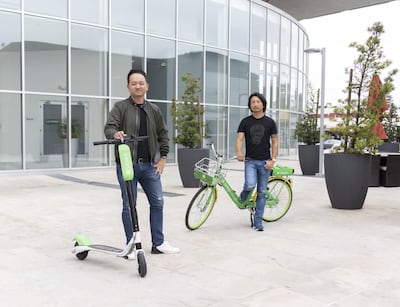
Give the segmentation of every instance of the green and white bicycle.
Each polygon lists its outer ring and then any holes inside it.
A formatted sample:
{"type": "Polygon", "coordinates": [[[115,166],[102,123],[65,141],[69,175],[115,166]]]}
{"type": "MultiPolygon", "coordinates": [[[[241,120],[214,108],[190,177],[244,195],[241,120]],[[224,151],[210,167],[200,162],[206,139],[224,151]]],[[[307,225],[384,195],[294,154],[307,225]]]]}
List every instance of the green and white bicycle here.
{"type": "MultiPolygon", "coordinates": [[[[215,150],[214,144],[210,144],[211,151],[215,156],[215,160],[204,158],[199,161],[195,164],[194,176],[201,181],[202,185],[193,197],[186,211],[185,222],[186,226],[189,230],[193,230],[197,229],[203,225],[210,215],[218,198],[218,186],[221,186],[227,193],[230,198],[239,209],[248,209],[250,213],[251,228],[254,224],[254,215],[256,204],[256,190],[250,193],[246,200],[242,201],[237,193],[232,188],[226,179],[227,170],[223,166],[225,158],[215,150]]],[[[286,166],[282,166],[276,165],[272,170],[271,176],[269,177],[266,195],[266,200],[263,220],[267,222],[273,222],[282,218],[288,211],[292,203],[293,192],[292,191],[292,183],[289,176],[293,174],[294,169],[286,166]]]]}

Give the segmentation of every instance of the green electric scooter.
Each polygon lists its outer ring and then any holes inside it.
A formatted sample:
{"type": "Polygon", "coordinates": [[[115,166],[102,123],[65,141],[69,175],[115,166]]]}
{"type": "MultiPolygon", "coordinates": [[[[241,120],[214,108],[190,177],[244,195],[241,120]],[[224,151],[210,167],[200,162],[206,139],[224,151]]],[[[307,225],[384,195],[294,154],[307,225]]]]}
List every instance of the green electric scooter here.
{"type": "Polygon", "coordinates": [[[122,139],[112,139],[101,141],[97,141],[93,143],[94,145],[115,144],[118,146],[118,150],[121,166],[123,178],[126,184],[131,217],[133,228],[133,236],[126,246],[122,249],[106,245],[95,244],[94,245],[90,239],[83,235],[77,235],[72,239],[75,243],[74,247],[72,251],[79,260],[84,260],[88,255],[89,251],[98,251],[126,259],[130,259],[132,257],[136,257],[138,264],[138,271],[140,276],[143,277],[147,274],[147,268],[144,250],[142,249],[141,240],[139,229],[138,218],[136,207],[136,200],[133,195],[131,183],[134,177],[134,170],[132,161],[130,147],[125,143],[141,141],[148,138],[148,136],[141,136],[122,139]]]}

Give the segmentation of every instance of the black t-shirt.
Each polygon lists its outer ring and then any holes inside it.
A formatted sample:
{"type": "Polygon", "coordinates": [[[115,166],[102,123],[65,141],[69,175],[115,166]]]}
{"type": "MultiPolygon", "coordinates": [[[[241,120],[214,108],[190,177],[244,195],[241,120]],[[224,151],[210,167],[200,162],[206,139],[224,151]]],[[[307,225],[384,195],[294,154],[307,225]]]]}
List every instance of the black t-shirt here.
{"type": "Polygon", "coordinates": [[[275,121],[269,117],[265,116],[258,119],[251,115],[242,119],[237,132],[243,132],[245,135],[246,154],[245,155],[246,159],[263,160],[267,160],[271,158],[270,149],[270,140],[271,136],[277,134],[277,129],[275,121]]]}

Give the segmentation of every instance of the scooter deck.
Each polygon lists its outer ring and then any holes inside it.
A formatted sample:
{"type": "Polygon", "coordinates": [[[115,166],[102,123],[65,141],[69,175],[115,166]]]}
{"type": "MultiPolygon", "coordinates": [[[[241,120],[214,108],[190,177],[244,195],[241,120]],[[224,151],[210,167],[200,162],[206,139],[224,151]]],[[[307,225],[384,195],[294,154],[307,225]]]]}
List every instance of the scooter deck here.
{"type": "Polygon", "coordinates": [[[102,250],[115,253],[120,253],[124,250],[122,249],[110,246],[98,244],[93,244],[95,245],[89,245],[89,247],[95,249],[102,250]]]}

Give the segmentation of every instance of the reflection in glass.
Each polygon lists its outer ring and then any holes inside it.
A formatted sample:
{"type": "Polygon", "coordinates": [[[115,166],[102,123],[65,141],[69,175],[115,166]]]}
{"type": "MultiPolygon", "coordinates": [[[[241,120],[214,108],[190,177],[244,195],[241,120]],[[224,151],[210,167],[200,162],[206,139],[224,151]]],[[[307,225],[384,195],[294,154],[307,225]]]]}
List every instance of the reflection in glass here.
{"type": "Polygon", "coordinates": [[[30,12],[53,16],[57,17],[66,18],[67,18],[67,10],[68,6],[67,4],[67,0],[56,0],[58,1],[52,0],[25,0],[24,5],[24,7],[25,11],[30,12]]]}
{"type": "Polygon", "coordinates": [[[107,94],[107,84],[108,66],[107,62],[108,40],[107,30],[93,27],[73,24],[71,26],[71,79],[72,81],[71,90],[73,94],[82,94],[103,96],[107,94]]]}
{"type": "Polygon", "coordinates": [[[16,10],[20,9],[21,5],[21,0],[0,0],[0,8],[12,9],[16,9],[16,10]]]}
{"type": "Polygon", "coordinates": [[[3,25],[8,25],[0,27],[0,89],[13,90],[21,90],[21,20],[19,14],[0,12],[0,19],[3,25]]]}
{"type": "Polygon", "coordinates": [[[26,136],[25,146],[26,150],[26,169],[54,168],[68,167],[68,164],[63,163],[63,156],[66,163],[67,161],[68,144],[64,132],[69,128],[61,125],[66,122],[67,115],[66,110],[66,98],[58,96],[38,95],[26,95],[25,110],[26,114],[25,118],[26,136]]]}
{"type": "Polygon", "coordinates": [[[82,97],[73,97],[71,106],[72,110],[71,116],[73,122],[77,122],[80,126],[81,132],[77,141],[77,148],[73,148],[74,144],[71,144],[71,152],[72,166],[80,167],[103,166],[108,165],[108,146],[94,146],[93,142],[105,139],[103,129],[108,114],[107,99],[101,99],[82,97]]]}
{"type": "Polygon", "coordinates": [[[178,0],[178,38],[182,40],[186,40],[198,42],[203,42],[203,0],[189,0],[191,1],[183,0],[178,0]]]}
{"type": "Polygon", "coordinates": [[[225,48],[228,46],[228,0],[206,0],[206,42],[208,45],[225,48]]]}
{"type": "Polygon", "coordinates": [[[214,106],[206,105],[205,110],[206,118],[205,116],[206,126],[206,130],[208,138],[214,142],[215,147],[219,153],[223,154],[227,153],[228,140],[227,136],[228,132],[227,122],[227,116],[228,108],[223,106],[214,106]]]}
{"type": "Polygon", "coordinates": [[[290,77],[290,110],[297,111],[298,99],[298,83],[297,85],[298,75],[297,70],[292,68],[291,70],[290,77]]]}
{"type": "Polygon", "coordinates": [[[231,53],[230,64],[230,105],[236,105],[247,106],[247,101],[249,89],[249,84],[248,80],[249,76],[249,59],[247,55],[231,53]]]}
{"type": "Polygon", "coordinates": [[[228,59],[228,55],[227,51],[216,49],[209,48],[206,52],[206,65],[205,88],[206,88],[205,95],[205,103],[214,103],[223,105],[228,104],[227,97],[227,86],[228,82],[227,79],[228,59]]]}
{"type": "Polygon", "coordinates": [[[150,33],[162,35],[169,37],[175,37],[175,0],[147,0],[147,17],[148,15],[147,24],[147,31],[150,33]]]}
{"type": "Polygon", "coordinates": [[[266,95],[267,101],[272,109],[278,109],[279,107],[278,101],[279,101],[279,65],[273,62],[267,62],[267,74],[266,95]]]}
{"type": "MultiPolygon", "coordinates": [[[[202,84],[203,58],[203,49],[201,46],[189,44],[181,43],[178,46],[178,101],[183,94],[185,87],[185,85],[181,79],[182,75],[190,73],[196,78],[200,78],[199,85],[202,89],[202,84]]],[[[200,98],[202,101],[203,90],[200,94],[200,98]]]]}
{"type": "Polygon", "coordinates": [[[111,0],[111,25],[114,27],[143,32],[144,30],[144,0],[127,1],[125,0],[111,0]]]}
{"type": "Polygon", "coordinates": [[[35,17],[25,16],[25,71],[26,89],[32,91],[67,93],[67,53],[68,25],[66,22],[58,21],[35,17]]]}
{"type": "Polygon", "coordinates": [[[252,17],[251,38],[251,53],[256,55],[265,56],[266,52],[267,25],[266,22],[267,9],[265,7],[256,4],[252,2],[252,12],[251,19],[252,17]]]}
{"type": "Polygon", "coordinates": [[[280,65],[280,73],[279,100],[279,108],[282,109],[287,109],[289,108],[289,104],[290,84],[290,71],[289,67],[284,65],[280,65]]]}
{"type": "Polygon", "coordinates": [[[111,61],[111,95],[115,97],[123,97],[127,96],[127,74],[131,68],[144,69],[144,36],[130,33],[114,31],[112,32],[111,61]]]}
{"type": "MultiPolygon", "coordinates": [[[[246,103],[246,107],[244,108],[240,108],[234,107],[230,108],[229,117],[229,151],[231,155],[235,155],[236,153],[235,145],[236,141],[237,130],[242,119],[245,117],[249,116],[250,113],[246,103]]],[[[248,97],[246,97],[246,101],[248,100],[248,97]]]]}
{"type": "Polygon", "coordinates": [[[22,142],[21,117],[21,96],[17,94],[0,93],[0,166],[0,170],[13,170],[22,169],[22,150],[21,146],[22,142]]]}
{"type": "Polygon", "coordinates": [[[265,75],[266,73],[265,62],[264,60],[260,58],[252,57],[251,60],[250,70],[251,74],[250,73],[251,91],[249,92],[257,92],[261,93],[265,95],[265,75]]]}
{"type": "Polygon", "coordinates": [[[169,100],[175,97],[175,75],[176,71],[175,66],[175,41],[148,37],[147,42],[147,72],[149,83],[149,89],[147,93],[147,98],[152,99],[169,100]]]}
{"type": "Polygon", "coordinates": [[[104,25],[108,25],[108,0],[70,0],[71,16],[72,20],[77,20],[97,24],[104,25]]]}
{"type": "Polygon", "coordinates": [[[291,30],[290,32],[291,26],[290,22],[287,18],[281,17],[281,40],[280,44],[281,48],[280,59],[281,63],[288,64],[290,64],[290,58],[291,38],[291,30]]]}
{"type": "Polygon", "coordinates": [[[231,0],[230,3],[231,7],[230,18],[230,49],[239,51],[248,52],[249,48],[249,31],[250,27],[249,22],[249,5],[250,1],[246,0],[231,0]]]}
{"type": "Polygon", "coordinates": [[[299,28],[292,23],[291,43],[291,66],[294,67],[298,67],[298,63],[299,49],[298,51],[299,45],[299,28]]]}
{"type": "Polygon", "coordinates": [[[280,32],[280,15],[279,15],[271,10],[268,10],[267,29],[267,57],[270,59],[278,61],[279,60],[279,56],[280,32]]]}

